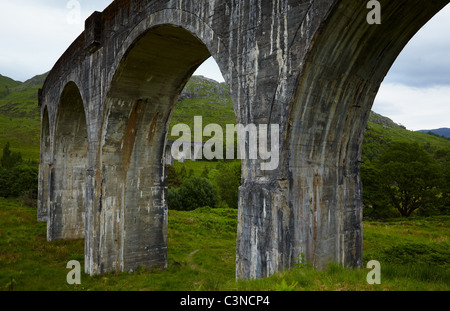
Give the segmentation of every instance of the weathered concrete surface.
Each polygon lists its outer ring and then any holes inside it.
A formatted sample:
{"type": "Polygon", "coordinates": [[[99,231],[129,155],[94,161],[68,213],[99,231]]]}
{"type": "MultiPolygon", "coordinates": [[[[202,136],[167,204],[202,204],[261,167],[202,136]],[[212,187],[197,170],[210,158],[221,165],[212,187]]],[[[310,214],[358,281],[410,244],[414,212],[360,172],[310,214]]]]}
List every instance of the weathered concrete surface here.
{"type": "Polygon", "coordinates": [[[48,239],[75,238],[85,235],[85,271],[96,275],[110,270],[131,271],[139,267],[166,266],[167,232],[167,186],[164,168],[164,149],[168,128],[177,97],[196,68],[211,55],[215,58],[229,88],[238,124],[280,124],[280,166],[274,171],[260,171],[260,160],[245,160],[242,167],[243,183],[240,189],[236,272],[237,278],[260,278],[289,267],[303,254],[320,269],[332,261],[348,266],[361,266],[362,254],[361,202],[362,187],[358,172],[363,133],[375,95],[383,78],[406,43],[449,0],[382,0],[382,25],[368,25],[366,2],[350,0],[312,0],[188,1],[117,0],[101,13],[96,12],[86,22],[86,31],[77,38],[52,69],[39,96],[42,109],[42,127],[39,208],[39,218],[48,222],[48,239]]]}

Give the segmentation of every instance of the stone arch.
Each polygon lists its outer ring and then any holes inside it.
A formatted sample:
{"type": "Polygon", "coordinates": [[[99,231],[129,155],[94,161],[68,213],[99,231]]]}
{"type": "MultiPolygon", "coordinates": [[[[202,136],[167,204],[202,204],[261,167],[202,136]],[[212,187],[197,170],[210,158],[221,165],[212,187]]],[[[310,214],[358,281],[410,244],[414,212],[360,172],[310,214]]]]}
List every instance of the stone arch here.
{"type": "MultiPolygon", "coordinates": [[[[119,72],[123,60],[140,38],[153,29],[160,27],[172,27],[184,29],[189,35],[194,37],[203,44],[208,51],[209,56],[212,56],[217,63],[226,83],[231,90],[232,86],[232,76],[238,74],[238,72],[233,61],[228,54],[229,49],[225,41],[204,21],[196,14],[189,11],[188,9],[165,9],[149,15],[138,23],[130,32],[118,49],[111,67],[108,71],[106,85],[108,88],[106,92],[110,90],[114,80],[120,72],[119,72]],[[166,22],[170,20],[170,23],[166,22]]],[[[233,105],[236,111],[237,108],[233,100],[233,105]]],[[[203,61],[195,67],[196,69],[203,61]]]]}
{"type": "Polygon", "coordinates": [[[47,222],[48,215],[49,183],[49,172],[51,149],[50,125],[48,108],[45,104],[41,118],[41,135],[40,148],[41,152],[40,160],[39,181],[40,185],[38,195],[38,212],[37,216],[39,222],[47,222]]]}
{"type": "Polygon", "coordinates": [[[206,45],[194,33],[176,25],[161,24],[151,27],[140,33],[123,54],[111,81],[105,105],[102,127],[101,162],[102,173],[101,190],[101,208],[97,218],[100,228],[100,235],[104,238],[97,241],[101,260],[97,266],[90,267],[94,273],[109,271],[132,271],[139,267],[166,267],[167,261],[167,183],[164,163],[165,149],[171,118],[178,96],[193,73],[211,54],[206,45]]]}
{"type": "Polygon", "coordinates": [[[88,159],[88,140],[86,115],[82,97],[78,86],[73,82],[69,82],[65,86],[61,94],[57,108],[53,144],[53,158],[49,170],[49,210],[47,240],[72,239],[83,238],[84,234],[86,190],[86,170],[88,159]]]}
{"type": "Polygon", "coordinates": [[[290,201],[296,226],[292,227],[294,253],[301,253],[318,268],[322,268],[332,261],[348,266],[357,267],[362,265],[362,186],[359,173],[363,135],[375,96],[384,77],[400,52],[417,31],[449,1],[422,2],[418,0],[410,1],[380,1],[382,9],[382,23],[378,25],[369,25],[366,19],[368,9],[358,1],[345,0],[337,2],[316,34],[307,56],[300,75],[288,128],[289,145],[288,168],[291,182],[290,201]]]}

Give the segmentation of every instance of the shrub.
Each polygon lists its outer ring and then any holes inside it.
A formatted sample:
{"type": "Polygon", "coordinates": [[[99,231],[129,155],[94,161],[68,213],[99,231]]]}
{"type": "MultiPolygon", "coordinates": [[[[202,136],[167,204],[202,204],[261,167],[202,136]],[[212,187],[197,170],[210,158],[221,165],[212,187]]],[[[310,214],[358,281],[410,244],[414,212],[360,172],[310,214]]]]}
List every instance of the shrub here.
{"type": "Polygon", "coordinates": [[[183,210],[189,211],[194,210],[200,207],[209,206],[215,206],[217,202],[217,194],[216,190],[210,182],[206,178],[195,176],[191,176],[185,180],[181,186],[177,189],[170,189],[168,195],[169,207],[170,209],[183,210]]]}
{"type": "Polygon", "coordinates": [[[182,184],[182,180],[180,176],[176,170],[174,166],[168,165],[166,167],[167,171],[168,181],[168,187],[171,188],[177,188],[182,184]]]}
{"type": "Polygon", "coordinates": [[[7,143],[3,150],[3,154],[1,159],[0,176],[0,197],[21,197],[33,203],[37,198],[38,186],[38,164],[23,161],[20,153],[11,152],[9,148],[9,143],[7,143]]]}
{"type": "Polygon", "coordinates": [[[169,209],[178,210],[182,210],[182,198],[177,189],[169,189],[168,192],[168,205],[169,209]]]}
{"type": "Polygon", "coordinates": [[[238,208],[238,190],[240,185],[241,179],[241,167],[240,163],[236,162],[227,163],[223,162],[217,166],[217,171],[211,174],[213,176],[215,185],[216,185],[221,199],[226,203],[228,207],[233,208],[238,208]]]}

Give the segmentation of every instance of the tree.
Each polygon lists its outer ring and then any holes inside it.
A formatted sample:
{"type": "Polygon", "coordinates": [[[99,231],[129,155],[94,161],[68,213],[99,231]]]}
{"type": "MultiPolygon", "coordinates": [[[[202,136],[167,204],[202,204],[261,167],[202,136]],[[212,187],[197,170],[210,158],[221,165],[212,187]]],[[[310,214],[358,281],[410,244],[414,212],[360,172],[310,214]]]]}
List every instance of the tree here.
{"type": "Polygon", "coordinates": [[[14,177],[10,180],[11,186],[11,195],[14,196],[26,195],[31,198],[37,198],[38,186],[38,168],[34,166],[31,166],[26,163],[21,164],[17,165],[11,170],[11,175],[14,177]]]}
{"type": "Polygon", "coordinates": [[[168,189],[168,208],[172,210],[183,210],[183,207],[182,198],[177,189],[168,189]]]}
{"type": "Polygon", "coordinates": [[[12,185],[11,185],[10,181],[11,179],[11,175],[10,170],[0,167],[0,197],[4,197],[6,198],[10,196],[11,196],[12,185]]]}
{"type": "Polygon", "coordinates": [[[435,155],[435,156],[442,166],[442,173],[444,177],[444,181],[442,189],[442,193],[441,200],[442,198],[442,203],[439,208],[440,214],[445,215],[450,215],[450,149],[445,150],[438,150],[435,155]]]}
{"type": "Polygon", "coordinates": [[[428,205],[437,204],[438,197],[441,191],[440,189],[444,182],[439,164],[421,147],[417,144],[405,143],[396,143],[389,148],[381,157],[379,163],[380,177],[382,188],[389,197],[390,204],[399,211],[402,217],[409,217],[415,211],[428,205]]]}
{"type": "Polygon", "coordinates": [[[211,206],[215,206],[217,202],[217,194],[216,190],[210,182],[206,178],[195,176],[191,176],[183,182],[183,183],[178,189],[174,189],[168,194],[169,206],[170,208],[174,209],[187,210],[185,211],[193,210],[200,207],[211,206]]]}
{"type": "Polygon", "coordinates": [[[3,150],[3,152],[1,160],[1,166],[4,168],[9,169],[13,168],[17,164],[22,162],[22,158],[21,153],[11,152],[10,148],[10,144],[11,143],[7,142],[3,150]]]}
{"type": "Polygon", "coordinates": [[[171,188],[177,188],[182,185],[182,181],[174,166],[170,165],[166,165],[168,180],[168,187],[171,188]]]}
{"type": "Polygon", "coordinates": [[[20,196],[34,203],[37,198],[38,186],[38,168],[37,163],[27,162],[23,161],[20,153],[12,152],[11,153],[9,141],[4,147],[1,160],[0,175],[0,196],[5,197],[18,197],[20,196]]]}
{"type": "Polygon", "coordinates": [[[240,185],[241,181],[241,167],[240,163],[236,162],[227,163],[221,162],[217,167],[217,172],[214,176],[214,182],[218,189],[219,195],[222,200],[231,208],[238,208],[238,189],[240,185]]]}
{"type": "Polygon", "coordinates": [[[379,168],[374,163],[366,162],[361,165],[361,177],[363,185],[363,215],[367,218],[374,218],[376,219],[392,217],[396,215],[396,209],[390,206],[389,201],[389,197],[387,193],[383,188],[382,176],[379,168]]]}

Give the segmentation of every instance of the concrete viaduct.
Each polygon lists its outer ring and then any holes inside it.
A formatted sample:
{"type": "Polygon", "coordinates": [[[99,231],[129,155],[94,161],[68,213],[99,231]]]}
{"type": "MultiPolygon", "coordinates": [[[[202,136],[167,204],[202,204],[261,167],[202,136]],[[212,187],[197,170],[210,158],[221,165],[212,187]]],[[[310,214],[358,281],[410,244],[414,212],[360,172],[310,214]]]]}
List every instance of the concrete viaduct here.
{"type": "Polygon", "coordinates": [[[242,160],[242,185],[239,190],[236,274],[237,279],[261,278],[290,267],[302,253],[319,270],[332,261],[350,267],[360,267],[362,263],[362,186],[359,174],[361,149],[364,131],[375,96],[382,81],[401,50],[420,28],[447,4],[450,0],[381,0],[381,24],[369,24],[366,18],[370,10],[364,0],[116,0],[102,12],[95,12],[85,21],[85,30],[70,46],[51,70],[39,95],[42,118],[38,213],[38,220],[47,222],[47,240],[85,238],[85,272],[92,275],[113,271],[133,271],[138,267],[167,267],[167,189],[164,152],[171,116],[182,88],[198,66],[212,55],[218,64],[231,94],[237,122],[243,124],[278,124],[280,128],[280,164],[276,170],[260,170],[262,160],[242,160]]]}

